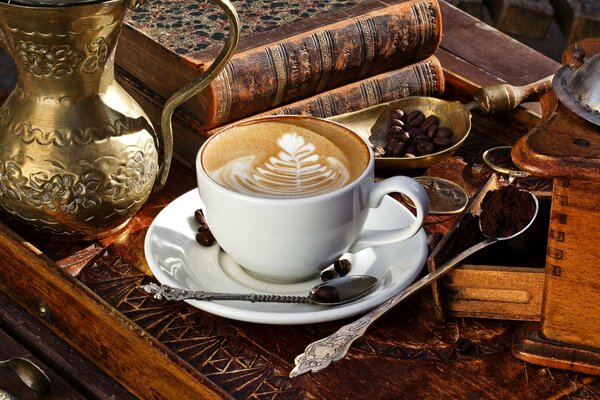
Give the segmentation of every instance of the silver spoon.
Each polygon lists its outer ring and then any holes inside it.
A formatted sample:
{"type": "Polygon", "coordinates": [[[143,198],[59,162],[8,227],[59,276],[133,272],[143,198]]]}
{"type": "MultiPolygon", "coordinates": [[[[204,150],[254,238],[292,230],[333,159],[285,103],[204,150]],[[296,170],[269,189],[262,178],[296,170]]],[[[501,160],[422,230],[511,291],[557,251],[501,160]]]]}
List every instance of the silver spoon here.
{"type": "MultiPolygon", "coordinates": [[[[463,260],[476,252],[497,242],[511,239],[520,235],[530,227],[538,214],[539,206],[538,200],[533,194],[529,193],[535,201],[535,213],[531,219],[525,227],[511,236],[503,237],[489,237],[485,235],[486,239],[461,252],[438,269],[428,274],[357,320],[342,327],[331,335],[310,344],[306,347],[304,352],[295,358],[295,366],[288,376],[294,377],[307,372],[317,372],[325,368],[335,361],[342,359],[347,353],[352,343],[364,334],[368,327],[376,320],[399,303],[432,282],[447,274],[463,260]]],[[[481,221],[479,227],[481,231],[481,221]]]]}
{"type": "Polygon", "coordinates": [[[16,373],[25,384],[33,390],[42,393],[48,392],[51,386],[49,378],[46,375],[39,367],[29,360],[24,358],[16,357],[4,361],[0,361],[0,367],[4,367],[10,369],[16,373]]]}
{"type": "Polygon", "coordinates": [[[256,302],[299,303],[304,303],[328,306],[338,305],[350,302],[363,296],[373,289],[378,280],[374,276],[362,275],[350,275],[336,278],[320,283],[311,289],[307,296],[257,294],[221,293],[188,290],[171,287],[167,285],[157,285],[153,283],[139,287],[156,298],[175,301],[190,300],[236,300],[256,302]]]}

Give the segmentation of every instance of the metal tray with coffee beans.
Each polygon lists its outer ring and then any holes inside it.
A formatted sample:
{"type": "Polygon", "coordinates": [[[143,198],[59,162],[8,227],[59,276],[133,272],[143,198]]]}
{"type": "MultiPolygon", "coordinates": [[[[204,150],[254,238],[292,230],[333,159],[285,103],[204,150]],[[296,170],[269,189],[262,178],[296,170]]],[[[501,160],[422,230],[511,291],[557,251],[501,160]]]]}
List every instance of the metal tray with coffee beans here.
{"type": "Polygon", "coordinates": [[[379,172],[390,173],[406,170],[426,168],[454,153],[467,137],[471,127],[471,116],[469,111],[463,104],[424,96],[413,96],[384,103],[361,110],[328,118],[352,129],[371,144],[374,151],[376,168],[379,172]]]}

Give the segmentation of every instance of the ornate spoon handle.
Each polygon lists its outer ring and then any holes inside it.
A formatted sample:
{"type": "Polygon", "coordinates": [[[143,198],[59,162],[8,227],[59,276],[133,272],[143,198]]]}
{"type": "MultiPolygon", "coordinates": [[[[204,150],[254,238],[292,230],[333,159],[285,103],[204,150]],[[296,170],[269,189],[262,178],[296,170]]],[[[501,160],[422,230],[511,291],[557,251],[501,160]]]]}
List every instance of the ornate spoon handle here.
{"type": "Polygon", "coordinates": [[[352,343],[362,335],[372,323],[396,305],[411,295],[452,270],[461,261],[472,254],[496,242],[496,238],[486,239],[460,253],[440,268],[428,274],[357,320],[340,328],[337,332],[329,336],[309,344],[303,353],[295,357],[295,366],[288,376],[294,377],[307,372],[317,372],[329,366],[331,362],[340,360],[346,355],[352,343]]]}
{"type": "Polygon", "coordinates": [[[255,302],[295,303],[311,303],[311,300],[305,296],[268,295],[262,294],[254,294],[220,293],[188,290],[150,283],[151,284],[139,286],[146,292],[153,295],[153,297],[159,300],[163,298],[172,301],[195,300],[237,300],[255,302]]]}

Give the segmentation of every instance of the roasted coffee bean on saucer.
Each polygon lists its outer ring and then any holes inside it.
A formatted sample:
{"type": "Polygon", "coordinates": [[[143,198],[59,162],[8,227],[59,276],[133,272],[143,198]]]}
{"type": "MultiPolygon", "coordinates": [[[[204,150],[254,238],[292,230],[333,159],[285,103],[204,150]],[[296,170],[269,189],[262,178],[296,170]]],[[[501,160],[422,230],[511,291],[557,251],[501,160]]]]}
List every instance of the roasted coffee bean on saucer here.
{"type": "Polygon", "coordinates": [[[352,263],[347,259],[340,259],[333,263],[334,267],[334,270],[337,271],[340,276],[344,276],[348,274],[350,271],[352,267],[352,263]]]}
{"type": "Polygon", "coordinates": [[[215,243],[215,239],[210,230],[204,230],[206,231],[198,232],[195,236],[195,238],[197,242],[203,246],[210,246],[214,244],[215,243]]]}
{"type": "Polygon", "coordinates": [[[391,120],[386,137],[386,143],[383,147],[384,151],[383,157],[412,157],[428,155],[438,152],[452,145],[454,133],[449,127],[440,127],[440,119],[435,115],[425,115],[421,110],[414,110],[408,113],[400,109],[391,110],[391,120]]]}
{"type": "Polygon", "coordinates": [[[347,259],[339,259],[333,263],[333,268],[329,268],[321,272],[321,280],[326,281],[343,276],[347,275],[350,271],[352,267],[351,261],[347,259]]]}
{"type": "Polygon", "coordinates": [[[194,213],[194,217],[197,223],[202,226],[207,226],[207,223],[202,210],[201,209],[197,209],[194,213]]]}
{"type": "Polygon", "coordinates": [[[206,221],[203,213],[201,209],[197,209],[194,213],[194,217],[196,221],[199,225],[198,232],[195,236],[196,241],[203,246],[210,246],[215,243],[215,239],[210,230],[206,221]]]}
{"type": "Polygon", "coordinates": [[[323,271],[322,272],[320,276],[320,277],[322,281],[327,281],[336,278],[337,278],[341,275],[334,269],[327,269],[323,271]]]}

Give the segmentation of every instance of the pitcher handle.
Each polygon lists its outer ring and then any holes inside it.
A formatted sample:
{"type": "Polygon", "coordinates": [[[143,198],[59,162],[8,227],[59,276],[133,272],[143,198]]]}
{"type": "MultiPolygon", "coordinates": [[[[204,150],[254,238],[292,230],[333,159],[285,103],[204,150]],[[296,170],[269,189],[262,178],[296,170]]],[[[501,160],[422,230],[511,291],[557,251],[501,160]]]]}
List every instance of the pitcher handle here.
{"type": "Polygon", "coordinates": [[[221,71],[225,66],[235,51],[239,41],[240,29],[240,21],[237,12],[229,0],[210,0],[214,3],[221,7],[228,17],[230,25],[230,29],[229,34],[223,48],[208,69],[191,82],[173,94],[166,102],[161,117],[161,133],[163,145],[163,158],[162,163],[159,167],[157,177],[154,188],[154,192],[163,188],[166,182],[170,167],[173,149],[172,115],[175,109],[181,104],[204,89],[221,71]]]}

